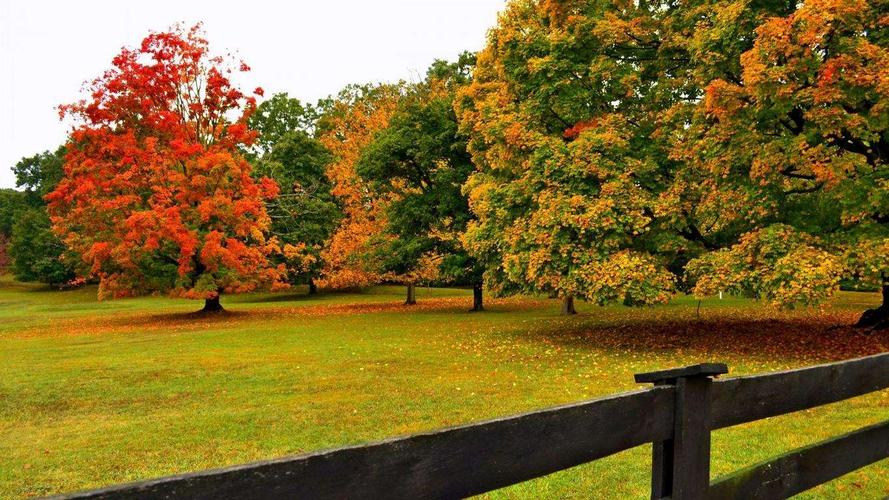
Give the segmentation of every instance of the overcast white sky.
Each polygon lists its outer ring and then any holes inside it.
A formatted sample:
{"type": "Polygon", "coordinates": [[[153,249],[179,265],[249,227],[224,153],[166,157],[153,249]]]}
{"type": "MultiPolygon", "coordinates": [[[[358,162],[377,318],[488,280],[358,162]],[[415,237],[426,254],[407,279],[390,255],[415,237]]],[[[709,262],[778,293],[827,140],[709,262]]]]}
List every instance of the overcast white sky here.
{"type": "Polygon", "coordinates": [[[77,100],[83,82],[99,76],[122,46],[137,44],[149,30],[163,30],[177,22],[191,24],[203,20],[213,52],[236,51],[253,69],[242,85],[245,91],[261,85],[268,94],[285,91],[309,102],[336,92],[348,83],[416,79],[435,58],[452,58],[462,51],[482,49],[487,29],[493,25],[506,0],[362,0],[280,1],[253,0],[234,2],[220,0],[84,1],[0,0],[0,187],[14,187],[11,167],[22,157],[61,145],[69,126],[59,121],[55,106],[77,100]]]}

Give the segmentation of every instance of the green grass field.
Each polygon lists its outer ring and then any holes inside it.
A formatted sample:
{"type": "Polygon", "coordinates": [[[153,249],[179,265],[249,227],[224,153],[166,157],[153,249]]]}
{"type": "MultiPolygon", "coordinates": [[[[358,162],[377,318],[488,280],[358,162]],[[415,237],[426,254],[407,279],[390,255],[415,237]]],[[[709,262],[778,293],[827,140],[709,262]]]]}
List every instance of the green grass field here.
{"type": "MultiPolygon", "coordinates": [[[[96,302],[94,289],[57,292],[5,280],[0,281],[0,499],[51,494],[346,445],[531,410],[642,387],[633,383],[633,373],[708,361],[726,361],[734,374],[747,374],[850,358],[889,350],[889,334],[864,334],[847,327],[863,309],[878,302],[876,294],[843,293],[824,311],[779,312],[752,301],[734,299],[703,301],[681,298],[666,306],[643,309],[579,305],[580,317],[560,318],[556,302],[528,297],[490,301],[488,313],[469,314],[470,290],[419,290],[420,306],[404,308],[401,287],[380,287],[364,293],[323,295],[311,298],[302,294],[224,297],[229,314],[211,319],[189,316],[199,303],[160,298],[96,302]]],[[[713,474],[718,476],[785,451],[882,420],[889,416],[889,390],[846,402],[714,433],[713,474]]],[[[647,498],[651,448],[641,447],[586,465],[489,494],[493,498],[647,498]]],[[[809,498],[871,498],[889,495],[889,462],[884,461],[805,494],[809,498]]]]}

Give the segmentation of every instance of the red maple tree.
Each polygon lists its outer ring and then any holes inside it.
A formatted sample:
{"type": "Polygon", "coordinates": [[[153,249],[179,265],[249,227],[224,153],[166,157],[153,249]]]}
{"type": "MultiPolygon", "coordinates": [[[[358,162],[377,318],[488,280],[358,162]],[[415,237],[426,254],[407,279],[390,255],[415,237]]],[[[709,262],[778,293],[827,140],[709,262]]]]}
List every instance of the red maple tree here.
{"type": "Polygon", "coordinates": [[[69,137],[64,180],[46,197],[55,232],[82,258],[80,274],[100,279],[99,298],[166,292],[188,298],[205,299],[205,311],[222,310],[218,300],[221,293],[245,292],[264,285],[280,286],[283,269],[270,265],[268,255],[278,250],[276,242],[266,237],[269,220],[263,201],[277,196],[278,186],[267,177],[256,182],[251,176],[251,167],[239,152],[254,141],[257,134],[248,128],[246,119],[255,108],[255,98],[240,92],[229,79],[234,71],[250,71],[244,63],[235,64],[231,56],[212,57],[199,24],[189,30],[180,27],[147,36],[138,48],[125,48],[113,59],[112,67],[88,86],[89,98],[60,107],[60,114],[77,122],[69,137]]]}

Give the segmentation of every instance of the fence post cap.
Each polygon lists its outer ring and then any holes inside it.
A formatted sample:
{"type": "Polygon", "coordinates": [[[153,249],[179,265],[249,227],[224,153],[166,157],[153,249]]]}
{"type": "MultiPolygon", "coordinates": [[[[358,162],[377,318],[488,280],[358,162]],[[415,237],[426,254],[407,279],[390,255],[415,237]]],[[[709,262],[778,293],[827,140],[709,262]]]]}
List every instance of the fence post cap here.
{"type": "Polygon", "coordinates": [[[726,364],[722,363],[704,363],[686,367],[638,374],[634,376],[636,383],[667,383],[672,384],[679,378],[702,377],[713,377],[728,373],[728,368],[726,364]]]}

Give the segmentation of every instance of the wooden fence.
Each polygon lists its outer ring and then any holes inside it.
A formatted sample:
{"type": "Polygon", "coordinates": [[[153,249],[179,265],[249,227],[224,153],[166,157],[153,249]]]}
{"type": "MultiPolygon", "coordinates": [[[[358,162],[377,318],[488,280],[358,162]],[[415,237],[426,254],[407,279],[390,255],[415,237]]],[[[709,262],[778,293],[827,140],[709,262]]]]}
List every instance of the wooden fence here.
{"type": "Polygon", "coordinates": [[[652,472],[652,498],[711,499],[785,498],[889,457],[889,420],[798,450],[710,483],[710,433],[714,430],[836,402],[889,387],[889,353],[854,360],[782,372],[714,381],[714,377],[728,372],[724,364],[707,364],[635,376],[638,383],[653,383],[655,387],[575,404],[371,444],[122,485],[59,497],[74,499],[176,498],[301,498],[339,499],[348,498],[459,498],[486,492],[589,462],[647,443],[653,443],[652,472]]]}

